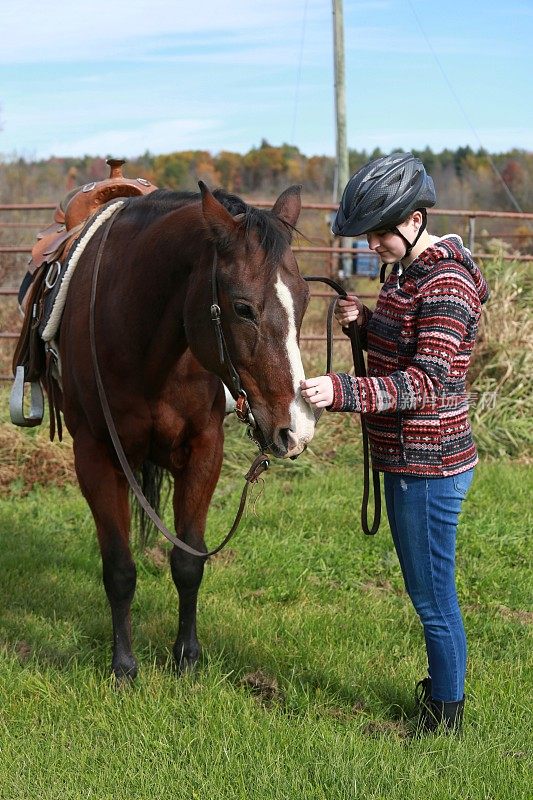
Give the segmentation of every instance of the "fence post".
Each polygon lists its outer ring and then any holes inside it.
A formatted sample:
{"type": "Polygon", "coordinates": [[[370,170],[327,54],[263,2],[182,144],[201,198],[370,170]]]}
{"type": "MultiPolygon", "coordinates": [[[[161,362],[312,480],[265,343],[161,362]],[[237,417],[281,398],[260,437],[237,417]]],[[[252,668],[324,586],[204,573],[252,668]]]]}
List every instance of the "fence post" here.
{"type": "Polygon", "coordinates": [[[474,253],[475,247],[475,234],[476,216],[469,216],[468,225],[468,248],[471,253],[474,253]]]}

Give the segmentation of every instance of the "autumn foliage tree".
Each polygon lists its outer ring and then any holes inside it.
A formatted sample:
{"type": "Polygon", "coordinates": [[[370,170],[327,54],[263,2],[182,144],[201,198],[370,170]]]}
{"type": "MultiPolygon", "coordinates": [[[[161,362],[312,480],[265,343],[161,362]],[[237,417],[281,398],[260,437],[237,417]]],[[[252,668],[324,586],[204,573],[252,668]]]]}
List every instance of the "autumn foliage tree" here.
{"type": "MultiPolygon", "coordinates": [[[[196,190],[199,178],[214,187],[219,186],[252,197],[270,197],[290,184],[299,183],[308,199],[331,201],[335,168],[334,159],[324,155],[306,156],[296,146],[285,144],[276,146],[263,139],[260,144],[243,154],[227,151],[213,153],[203,150],[188,150],[153,156],[148,152],[128,162],[124,172],[130,176],[144,176],[160,186],[175,189],[196,190]]],[[[421,157],[436,183],[440,207],[480,210],[514,210],[505,185],[525,212],[533,209],[533,153],[522,149],[493,155],[482,149],[475,151],[467,146],[437,153],[428,148],[413,152],[421,157]]],[[[33,202],[54,200],[64,193],[68,185],[76,181],[78,185],[107,177],[108,171],[104,157],[83,156],[79,158],[54,158],[31,162],[20,159],[0,160],[0,197],[3,202],[33,202]]],[[[350,151],[349,162],[352,173],[370,159],[384,154],[380,149],[369,151],[350,151]]]]}

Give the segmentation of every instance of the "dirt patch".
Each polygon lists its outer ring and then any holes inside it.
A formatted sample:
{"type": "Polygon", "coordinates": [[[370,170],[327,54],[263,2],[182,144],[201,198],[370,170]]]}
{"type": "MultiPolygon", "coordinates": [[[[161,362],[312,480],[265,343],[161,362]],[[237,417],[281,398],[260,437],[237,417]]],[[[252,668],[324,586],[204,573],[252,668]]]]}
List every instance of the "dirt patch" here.
{"type": "Polygon", "coordinates": [[[529,751],[507,751],[503,753],[505,757],[519,760],[528,758],[530,754],[529,751]]]}
{"type": "Polygon", "coordinates": [[[144,548],[143,554],[149,562],[159,570],[163,570],[168,566],[169,554],[167,550],[161,542],[152,547],[144,548]]]}
{"type": "Polygon", "coordinates": [[[236,557],[236,551],[230,548],[225,548],[220,551],[208,559],[208,563],[213,563],[219,566],[227,566],[231,564],[235,561],[236,557]]]}
{"type": "Polygon", "coordinates": [[[246,674],[239,682],[240,685],[249,690],[258,701],[267,706],[275,703],[282,702],[283,696],[275,677],[270,677],[260,670],[246,674]]]}
{"type": "Polygon", "coordinates": [[[517,621],[523,624],[533,624],[533,611],[529,611],[521,609],[511,609],[501,605],[498,610],[501,616],[506,619],[513,621],[517,621]]]}
{"type": "Polygon", "coordinates": [[[15,652],[20,662],[23,663],[27,662],[31,656],[32,652],[32,649],[28,642],[21,640],[16,643],[15,648],[15,652]]]}
{"type": "Polygon", "coordinates": [[[245,594],[245,598],[255,600],[263,598],[267,595],[267,590],[264,588],[257,588],[259,589],[249,591],[245,594]]]}
{"type": "Polygon", "coordinates": [[[493,615],[495,611],[504,619],[515,622],[519,622],[526,625],[530,625],[533,624],[533,611],[522,609],[512,609],[502,605],[495,607],[485,606],[479,603],[464,604],[464,610],[467,611],[484,615],[493,615]]]}
{"type": "Polygon", "coordinates": [[[338,707],[329,707],[324,710],[325,715],[333,718],[342,722],[347,722],[352,720],[357,716],[367,710],[366,704],[362,700],[358,700],[353,703],[350,709],[338,707]]]}
{"type": "Polygon", "coordinates": [[[402,590],[394,586],[390,580],[386,579],[377,579],[373,581],[369,580],[364,582],[360,585],[363,590],[372,594],[380,594],[384,593],[393,594],[400,596],[403,594],[402,590]]]}
{"type": "Polygon", "coordinates": [[[371,721],[366,724],[363,729],[364,734],[374,738],[386,735],[395,735],[401,738],[410,738],[410,732],[407,726],[404,722],[400,721],[384,720],[386,721],[371,721]]]}

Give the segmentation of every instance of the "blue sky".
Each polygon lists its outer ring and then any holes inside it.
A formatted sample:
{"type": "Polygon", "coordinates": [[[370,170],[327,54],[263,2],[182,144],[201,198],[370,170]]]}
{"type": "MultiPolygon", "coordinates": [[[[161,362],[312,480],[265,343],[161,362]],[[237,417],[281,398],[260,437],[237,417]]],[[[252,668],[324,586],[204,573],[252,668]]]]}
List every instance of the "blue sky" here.
{"type": "MultiPolygon", "coordinates": [[[[179,0],[91,0],[87,3],[59,0],[20,0],[16,3],[3,0],[0,7],[0,153],[5,157],[45,158],[49,156],[113,155],[131,157],[145,152],[164,153],[187,149],[246,152],[264,138],[276,146],[284,142],[297,145],[305,154],[335,154],[331,0],[201,0],[196,4],[179,0]]],[[[349,147],[359,149],[434,148],[482,145],[494,153],[515,147],[533,150],[533,0],[480,1],[466,0],[344,0],[349,147]]]]}

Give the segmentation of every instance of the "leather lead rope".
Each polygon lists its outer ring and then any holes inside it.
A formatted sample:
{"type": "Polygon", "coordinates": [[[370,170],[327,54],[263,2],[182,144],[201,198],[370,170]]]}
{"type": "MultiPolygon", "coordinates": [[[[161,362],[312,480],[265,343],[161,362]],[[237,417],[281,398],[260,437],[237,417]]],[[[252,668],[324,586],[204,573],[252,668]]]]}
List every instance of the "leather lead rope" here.
{"type": "MultiPolygon", "coordinates": [[[[370,464],[368,434],[364,415],[360,413],[360,418],[363,446],[363,495],[361,505],[361,523],[363,532],[367,535],[375,535],[379,528],[381,516],[381,490],[379,472],[372,467],[372,476],[374,503],[373,523],[370,527],[368,520],[368,511],[370,488],[370,464]]],[[[326,284],[337,292],[338,297],[333,299],[329,306],[327,322],[327,364],[326,371],[331,373],[333,342],[332,327],[333,313],[338,299],[346,299],[347,293],[341,285],[329,278],[318,276],[303,276],[307,282],[321,282],[326,284]]],[[[348,327],[348,334],[350,339],[355,375],[359,377],[366,377],[366,370],[362,346],[358,327],[356,322],[351,322],[348,327]]]]}
{"type": "Polygon", "coordinates": [[[245,507],[249,487],[251,483],[256,483],[260,475],[268,467],[269,461],[262,452],[255,458],[249,470],[245,476],[245,484],[241,495],[240,504],[233,525],[220,544],[215,548],[206,552],[199,551],[191,547],[172,534],[148,502],[130,466],[120,441],[105,392],[97,357],[95,327],[95,308],[97,285],[100,266],[104,248],[110,229],[121,207],[119,207],[106,222],[96,257],[92,280],[90,303],[90,317],[89,321],[91,352],[95,378],[104,416],[115,451],[126,478],[139,503],[147,515],[159,531],[175,546],[191,555],[205,559],[218,553],[230,540],[238,528],[245,507]]]}

